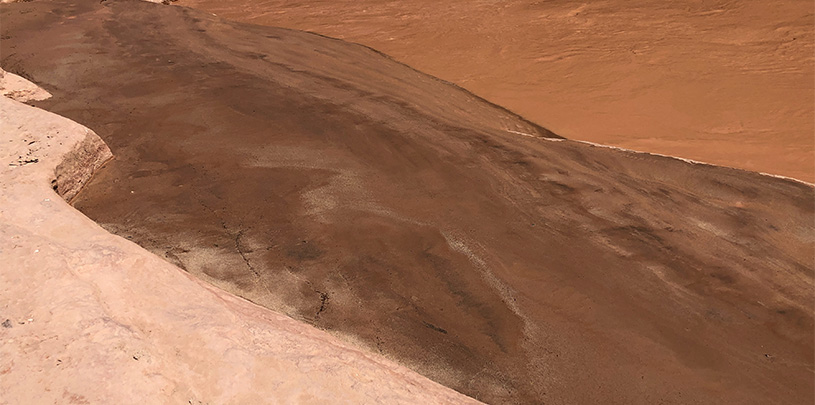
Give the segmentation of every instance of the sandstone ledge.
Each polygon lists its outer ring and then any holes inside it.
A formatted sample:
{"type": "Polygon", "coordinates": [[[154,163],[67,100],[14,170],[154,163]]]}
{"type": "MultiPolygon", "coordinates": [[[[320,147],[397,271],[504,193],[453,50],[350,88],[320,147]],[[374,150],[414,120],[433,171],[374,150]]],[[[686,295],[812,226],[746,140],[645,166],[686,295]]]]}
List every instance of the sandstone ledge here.
{"type": "Polygon", "coordinates": [[[61,196],[70,199],[111,154],[102,141],[90,130],[70,120],[0,96],[0,159],[0,323],[0,403],[339,403],[466,403],[475,401],[446,388],[388,360],[357,349],[321,331],[238,298],[194,278],[129,241],[110,234],[69,205],[61,196]]]}

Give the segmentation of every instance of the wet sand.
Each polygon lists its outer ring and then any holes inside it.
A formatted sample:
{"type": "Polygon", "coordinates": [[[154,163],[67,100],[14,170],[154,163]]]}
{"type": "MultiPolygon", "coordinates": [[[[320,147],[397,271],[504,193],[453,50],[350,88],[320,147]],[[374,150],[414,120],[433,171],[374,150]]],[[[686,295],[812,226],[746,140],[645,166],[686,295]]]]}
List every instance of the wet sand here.
{"type": "Polygon", "coordinates": [[[813,399],[813,255],[815,195],[812,186],[749,172],[597,147],[563,139],[512,113],[361,46],[302,32],[228,22],[203,12],[136,1],[41,1],[2,5],[2,67],[38,83],[54,97],[35,104],[89,126],[105,140],[115,156],[74,200],[75,206],[110,231],[134,241],[205,280],[269,308],[279,310],[390,357],[447,386],[488,403],[811,403],[813,399]]]}
{"type": "Polygon", "coordinates": [[[178,4],[200,8],[231,20],[306,30],[370,46],[424,72],[453,82],[491,101],[508,108],[568,138],[693,159],[701,161],[815,181],[815,6],[808,0],[773,2],[741,1],[681,1],[635,0],[477,1],[463,0],[437,1],[319,0],[300,2],[277,0],[179,0],[178,4]]]}

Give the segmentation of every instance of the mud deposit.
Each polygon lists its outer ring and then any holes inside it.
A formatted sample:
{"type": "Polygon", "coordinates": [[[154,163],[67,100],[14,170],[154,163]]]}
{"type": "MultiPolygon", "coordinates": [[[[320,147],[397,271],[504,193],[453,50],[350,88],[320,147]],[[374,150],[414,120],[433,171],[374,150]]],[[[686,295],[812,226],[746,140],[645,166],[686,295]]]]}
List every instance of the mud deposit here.
{"type": "Polygon", "coordinates": [[[132,240],[201,278],[271,309],[282,311],[384,354],[447,386],[488,403],[811,403],[813,399],[813,188],[802,183],[741,171],[571,142],[454,86],[418,72],[365,47],[302,32],[228,22],[204,12],[136,1],[39,1],[2,5],[3,68],[41,84],[54,98],[36,104],[94,129],[116,155],[74,201],[76,207],[112,232],[132,240]]]}

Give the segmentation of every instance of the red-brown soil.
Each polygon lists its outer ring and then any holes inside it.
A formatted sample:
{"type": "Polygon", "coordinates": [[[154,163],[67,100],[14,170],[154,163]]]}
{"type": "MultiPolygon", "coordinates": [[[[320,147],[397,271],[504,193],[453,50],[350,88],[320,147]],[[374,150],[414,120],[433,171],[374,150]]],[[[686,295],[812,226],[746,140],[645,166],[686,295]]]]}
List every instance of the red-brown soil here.
{"type": "Polygon", "coordinates": [[[509,1],[433,0],[388,1],[372,0],[314,0],[306,1],[268,0],[179,0],[178,4],[200,8],[231,20],[306,30],[370,46],[424,72],[453,82],[568,138],[606,144],[815,181],[815,5],[809,0],[772,2],[733,0],[704,1],[616,0],[513,0],[509,1]]]}
{"type": "Polygon", "coordinates": [[[31,78],[54,96],[36,104],[91,127],[108,143],[115,157],[76,198],[75,206],[114,233],[133,240],[196,275],[269,308],[277,309],[382,353],[458,391],[490,403],[813,403],[813,255],[815,196],[812,186],[744,171],[610,149],[564,140],[512,113],[361,46],[302,32],[229,22],[201,11],[134,1],[36,1],[2,6],[2,68],[31,78]]]}

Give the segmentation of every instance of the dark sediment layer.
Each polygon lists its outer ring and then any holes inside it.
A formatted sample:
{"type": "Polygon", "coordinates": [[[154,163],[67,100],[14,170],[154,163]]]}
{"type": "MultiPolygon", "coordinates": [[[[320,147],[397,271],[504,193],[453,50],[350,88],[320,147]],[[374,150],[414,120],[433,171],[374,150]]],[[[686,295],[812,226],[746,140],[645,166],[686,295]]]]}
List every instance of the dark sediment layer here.
{"type": "Polygon", "coordinates": [[[509,112],[453,86],[417,72],[364,47],[301,32],[226,22],[203,12],[136,1],[39,1],[2,5],[2,67],[37,82],[55,96],[37,105],[91,127],[107,142],[116,156],[75,199],[76,207],[114,233],[127,237],[191,272],[255,302],[354,339],[464,393],[488,402],[807,403],[813,402],[813,255],[815,194],[810,186],[753,173],[595,147],[563,140],[509,112]]]}

